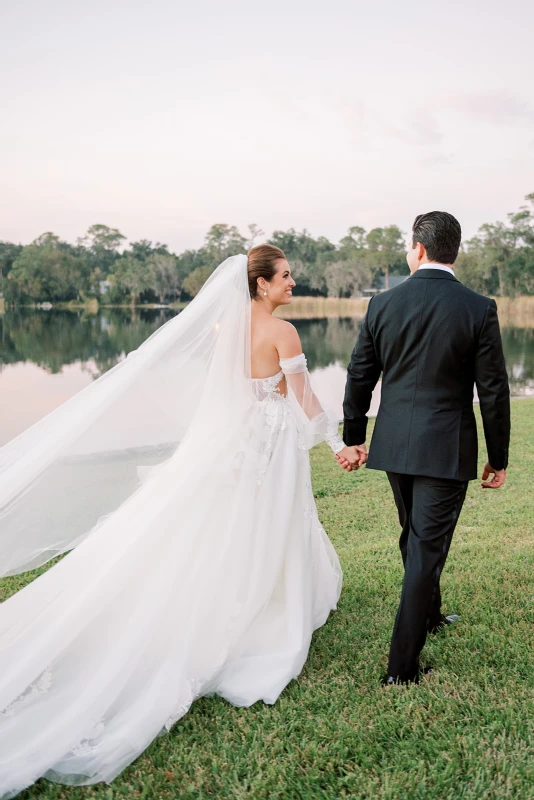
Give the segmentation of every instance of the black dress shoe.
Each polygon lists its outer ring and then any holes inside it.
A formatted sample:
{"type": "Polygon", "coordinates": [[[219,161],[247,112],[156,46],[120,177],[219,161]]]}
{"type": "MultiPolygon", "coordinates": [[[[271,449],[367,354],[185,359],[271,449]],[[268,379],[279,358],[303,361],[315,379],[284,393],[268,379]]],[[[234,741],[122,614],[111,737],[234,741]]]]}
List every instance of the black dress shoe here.
{"type": "Polygon", "coordinates": [[[447,627],[456,623],[460,620],[460,616],[456,614],[452,614],[447,616],[442,615],[438,623],[428,630],[430,634],[435,634],[447,627]]]}

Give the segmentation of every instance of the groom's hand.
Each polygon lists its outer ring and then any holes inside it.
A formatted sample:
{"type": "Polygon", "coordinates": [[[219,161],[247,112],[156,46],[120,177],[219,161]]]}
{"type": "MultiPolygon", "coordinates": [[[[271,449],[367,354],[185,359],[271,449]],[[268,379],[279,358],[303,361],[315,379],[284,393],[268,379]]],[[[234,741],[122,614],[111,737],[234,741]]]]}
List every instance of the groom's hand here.
{"type": "Polygon", "coordinates": [[[334,456],[341,467],[347,471],[357,470],[361,466],[366,463],[368,455],[365,445],[358,446],[347,446],[334,456]]]}
{"type": "Polygon", "coordinates": [[[504,483],[506,479],[506,469],[498,470],[493,469],[489,462],[487,462],[484,468],[482,479],[482,487],[485,488],[496,489],[501,487],[504,483]],[[487,481],[491,473],[494,476],[491,481],[487,481]]]}

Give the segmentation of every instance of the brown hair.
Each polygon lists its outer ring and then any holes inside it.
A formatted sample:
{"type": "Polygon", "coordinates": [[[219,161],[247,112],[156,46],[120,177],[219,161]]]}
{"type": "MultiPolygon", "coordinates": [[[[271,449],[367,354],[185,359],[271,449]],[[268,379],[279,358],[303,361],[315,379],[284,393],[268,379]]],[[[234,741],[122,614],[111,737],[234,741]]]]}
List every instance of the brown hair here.
{"type": "Polygon", "coordinates": [[[273,278],[276,272],[276,261],[280,259],[286,259],[284,252],[279,248],[273,245],[267,244],[263,244],[252,248],[248,253],[248,274],[249,290],[251,298],[256,298],[258,290],[258,278],[262,277],[268,282],[273,278]]]}

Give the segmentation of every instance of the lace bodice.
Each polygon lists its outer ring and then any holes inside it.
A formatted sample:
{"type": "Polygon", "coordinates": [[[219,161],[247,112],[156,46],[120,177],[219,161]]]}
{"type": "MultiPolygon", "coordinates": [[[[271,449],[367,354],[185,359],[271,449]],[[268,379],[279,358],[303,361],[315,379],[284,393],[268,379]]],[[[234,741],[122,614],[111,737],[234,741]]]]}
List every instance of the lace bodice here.
{"type": "Polygon", "coordinates": [[[263,402],[272,400],[290,402],[292,397],[297,401],[308,420],[305,427],[310,428],[311,438],[315,438],[315,443],[321,439],[325,440],[334,453],[340,452],[345,445],[338,431],[337,421],[333,415],[323,409],[311,387],[305,354],[301,353],[291,358],[285,359],[280,359],[281,370],[274,375],[263,378],[252,378],[251,382],[253,393],[257,401],[263,402]],[[285,375],[288,386],[288,395],[280,394],[279,385],[285,375]]]}
{"type": "Polygon", "coordinates": [[[279,384],[285,375],[282,369],[277,374],[263,378],[251,378],[252,389],[256,400],[263,400],[274,395],[277,397],[285,397],[279,391],[279,384]]]}

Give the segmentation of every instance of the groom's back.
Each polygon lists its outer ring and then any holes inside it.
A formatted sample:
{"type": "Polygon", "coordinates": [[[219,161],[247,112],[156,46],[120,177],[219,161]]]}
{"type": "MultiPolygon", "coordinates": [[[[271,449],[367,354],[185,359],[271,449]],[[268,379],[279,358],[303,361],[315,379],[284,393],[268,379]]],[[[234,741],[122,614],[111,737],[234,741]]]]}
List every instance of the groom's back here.
{"type": "Polygon", "coordinates": [[[368,309],[367,324],[382,371],[381,403],[370,450],[368,467],[403,473],[468,480],[476,477],[477,453],[477,435],[473,406],[477,345],[491,300],[476,293],[464,286],[445,270],[422,268],[400,286],[373,299],[368,309]]]}
{"type": "Polygon", "coordinates": [[[383,403],[394,397],[396,402],[416,402],[422,406],[444,409],[466,404],[472,406],[474,375],[474,359],[477,338],[490,300],[470,290],[444,270],[422,269],[400,286],[373,299],[369,307],[368,323],[382,366],[382,393],[383,403]]]}

